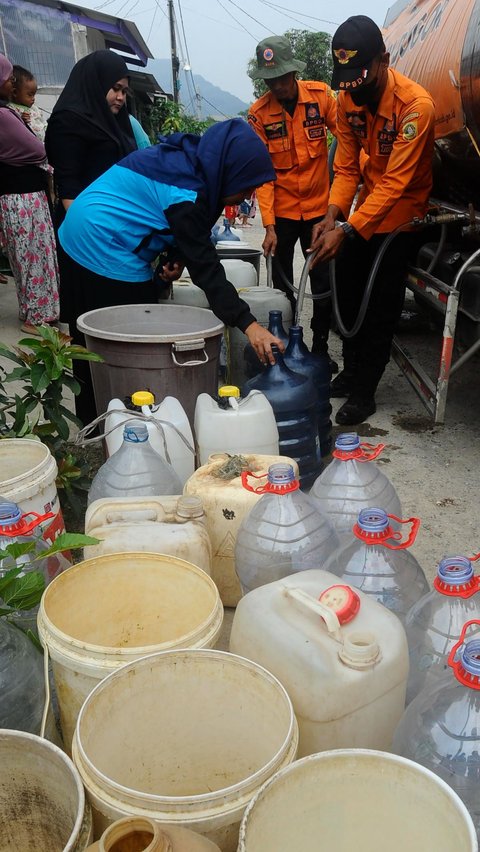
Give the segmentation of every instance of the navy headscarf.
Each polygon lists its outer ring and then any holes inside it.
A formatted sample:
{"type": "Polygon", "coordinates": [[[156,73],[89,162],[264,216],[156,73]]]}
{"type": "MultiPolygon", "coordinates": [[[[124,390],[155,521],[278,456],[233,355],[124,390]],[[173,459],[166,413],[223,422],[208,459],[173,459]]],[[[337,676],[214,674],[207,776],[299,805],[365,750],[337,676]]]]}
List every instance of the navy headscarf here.
{"type": "Polygon", "coordinates": [[[161,137],[159,144],[132,154],[119,163],[160,182],[194,190],[206,197],[213,224],[221,213],[224,198],[277,179],[270,156],[264,143],[242,118],[235,118],[212,125],[201,137],[190,134],[177,133],[167,137],[161,137]]]}

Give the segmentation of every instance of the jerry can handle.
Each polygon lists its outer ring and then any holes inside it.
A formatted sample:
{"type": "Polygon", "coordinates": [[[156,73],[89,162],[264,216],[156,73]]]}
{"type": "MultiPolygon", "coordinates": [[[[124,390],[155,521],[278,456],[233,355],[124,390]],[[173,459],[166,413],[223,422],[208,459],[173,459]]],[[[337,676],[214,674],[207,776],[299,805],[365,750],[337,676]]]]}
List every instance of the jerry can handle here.
{"type": "Polygon", "coordinates": [[[249,477],[257,479],[264,479],[267,475],[267,473],[259,474],[255,474],[250,471],[241,471],[241,480],[243,488],[251,492],[259,494],[263,494],[267,490],[268,482],[263,485],[256,488],[247,481],[249,477]]]}
{"type": "Polygon", "coordinates": [[[292,588],[282,584],[281,590],[286,597],[294,601],[304,608],[312,612],[321,617],[325,624],[328,632],[337,642],[342,642],[340,630],[340,622],[335,612],[315,598],[298,588],[292,588]]]}
{"type": "MultiPolygon", "coordinates": [[[[395,545],[385,541],[382,542],[383,545],[391,550],[406,549],[412,545],[415,541],[421,522],[419,518],[413,517],[403,520],[394,515],[389,514],[388,517],[393,520],[401,524],[411,524],[411,530],[406,540],[395,545]]],[[[393,532],[391,538],[399,540],[401,536],[400,532],[393,532]]]]}
{"type": "Polygon", "coordinates": [[[461,646],[465,643],[465,635],[468,628],[474,624],[479,625],[480,627],[480,619],[473,619],[466,622],[463,626],[458,640],[451,650],[448,657],[448,665],[455,670],[458,665],[458,661],[455,660],[456,653],[461,646]]]}
{"type": "Polygon", "coordinates": [[[22,516],[23,518],[32,517],[32,520],[27,522],[22,529],[22,533],[26,533],[30,532],[37,527],[44,521],[55,517],[54,513],[48,512],[42,515],[36,512],[32,511],[26,513],[22,516]]]}
{"type": "Polygon", "coordinates": [[[379,456],[385,448],[386,445],[381,443],[377,445],[373,445],[368,443],[363,443],[360,445],[362,452],[362,456],[356,460],[361,462],[368,461],[372,461],[379,457],[379,456]]]}
{"type": "Polygon", "coordinates": [[[474,562],[480,559],[480,552],[471,557],[469,559],[470,562],[474,562]]]}

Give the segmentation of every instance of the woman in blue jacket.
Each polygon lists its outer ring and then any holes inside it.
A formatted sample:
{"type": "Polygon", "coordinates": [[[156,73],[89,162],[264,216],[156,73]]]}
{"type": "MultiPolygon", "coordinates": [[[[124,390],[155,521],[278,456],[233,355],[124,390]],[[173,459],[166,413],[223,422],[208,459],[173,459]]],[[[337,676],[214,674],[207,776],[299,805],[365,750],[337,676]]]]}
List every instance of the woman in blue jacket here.
{"type": "MultiPolygon", "coordinates": [[[[114,305],[157,302],[156,286],[152,278],[152,262],[159,256],[160,277],[165,282],[178,279],[186,264],[193,282],[205,292],[211,308],[224,323],[242,329],[262,361],[272,360],[271,345],[281,343],[259,324],[226,276],[210,237],[212,228],[226,204],[235,204],[250,196],[255,188],[276,177],[265,145],[241,118],[216,123],[200,137],[187,134],[174,134],[152,147],[130,154],[99,177],[75,199],[59,232],[60,243],[71,260],[68,275],[72,312],[69,318],[70,332],[75,342],[84,343],[76,327],[76,318],[86,311],[114,305]]],[[[84,423],[95,416],[91,386],[86,384],[76,401],[78,415],[84,423]]],[[[89,378],[86,370],[80,377],[85,383],[89,378]]]]}

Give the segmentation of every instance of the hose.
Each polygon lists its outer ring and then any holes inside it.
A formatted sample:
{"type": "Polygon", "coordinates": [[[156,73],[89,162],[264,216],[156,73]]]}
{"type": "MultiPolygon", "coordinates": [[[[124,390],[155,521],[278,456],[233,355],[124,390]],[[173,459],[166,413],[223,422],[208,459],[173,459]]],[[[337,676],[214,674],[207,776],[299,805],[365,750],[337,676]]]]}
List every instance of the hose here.
{"type": "MultiPolygon", "coordinates": [[[[347,329],[343,322],[340,311],[336,281],[335,268],[335,259],[329,261],[329,268],[330,290],[319,294],[306,294],[306,288],[310,267],[317,252],[313,252],[307,256],[301,275],[298,289],[289,281],[279,263],[276,263],[276,270],[285,286],[294,293],[297,300],[294,321],[298,325],[305,297],[315,300],[325,300],[331,298],[334,317],[340,334],[347,339],[356,336],[364,320],[379,267],[390,244],[398,234],[408,229],[442,224],[442,230],[438,247],[427,271],[431,271],[436,264],[444,245],[446,237],[446,222],[463,221],[466,217],[462,214],[447,214],[436,217],[428,214],[424,219],[414,219],[402,224],[387,236],[377,253],[369,275],[358,314],[354,324],[351,329],[347,329]]],[[[272,257],[267,256],[267,280],[271,280],[272,268],[272,257]]],[[[469,266],[480,252],[476,252],[464,266],[469,266]]],[[[453,286],[456,286],[465,269],[462,267],[453,286]]]]}

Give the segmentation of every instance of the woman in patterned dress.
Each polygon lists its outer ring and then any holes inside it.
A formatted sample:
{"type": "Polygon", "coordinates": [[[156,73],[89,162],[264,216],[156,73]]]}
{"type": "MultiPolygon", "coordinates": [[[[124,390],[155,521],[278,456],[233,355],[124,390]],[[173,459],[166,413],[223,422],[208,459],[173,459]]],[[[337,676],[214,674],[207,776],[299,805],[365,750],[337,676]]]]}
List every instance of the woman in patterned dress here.
{"type": "Polygon", "coordinates": [[[11,98],[15,82],[12,63],[0,53],[0,244],[8,259],[15,282],[22,330],[35,334],[36,327],[44,323],[55,323],[59,315],[59,298],[58,294],[59,278],[54,233],[48,201],[48,174],[42,166],[46,159],[45,147],[17,114],[7,107],[7,103],[11,98]]]}

